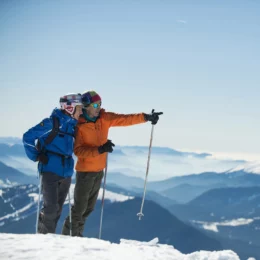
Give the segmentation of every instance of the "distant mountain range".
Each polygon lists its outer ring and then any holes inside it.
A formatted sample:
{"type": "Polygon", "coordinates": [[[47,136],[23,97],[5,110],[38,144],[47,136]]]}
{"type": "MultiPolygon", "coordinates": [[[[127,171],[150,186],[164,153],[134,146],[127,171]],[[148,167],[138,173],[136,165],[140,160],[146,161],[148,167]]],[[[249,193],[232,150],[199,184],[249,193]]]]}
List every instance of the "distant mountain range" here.
{"type": "MultiPolygon", "coordinates": [[[[142,195],[143,196],[148,147],[130,146],[123,147],[117,146],[114,152],[109,157],[107,180],[107,190],[119,194],[136,197],[135,199],[116,203],[106,200],[104,212],[103,233],[104,238],[114,242],[121,238],[149,240],[160,233],[160,240],[178,247],[186,252],[200,248],[211,248],[211,246],[235,250],[243,260],[251,257],[260,258],[259,232],[260,228],[260,166],[258,162],[241,165],[241,161],[211,160],[209,154],[183,153],[170,148],[154,147],[152,153],[149,173],[144,208],[144,217],[140,222],[136,215],[140,208],[142,195]],[[191,172],[182,176],[174,176],[175,170],[191,164],[194,169],[198,164],[207,165],[205,169],[212,165],[213,170],[216,164],[220,164],[224,171],[213,171],[191,172]],[[180,232],[187,232],[192,239],[187,241],[187,247],[184,243],[184,236],[180,232]],[[165,178],[169,173],[170,168],[172,173],[170,178],[165,178]],[[162,180],[154,180],[156,176],[160,176],[162,180]],[[198,237],[203,243],[197,243],[198,237]],[[130,229],[130,225],[134,226],[134,230],[130,229]],[[180,245],[176,239],[179,238],[180,245]]],[[[38,188],[34,184],[38,184],[36,167],[37,163],[32,162],[26,157],[23,146],[17,142],[16,145],[0,144],[0,189],[0,228],[0,232],[29,233],[35,232],[35,214],[38,188]]],[[[97,237],[100,215],[100,203],[97,203],[96,209],[86,223],[86,236],[97,237]]],[[[69,206],[65,205],[63,214],[58,226],[57,232],[60,232],[62,223],[68,211],[69,206]]]]}
{"type": "Polygon", "coordinates": [[[0,188],[2,187],[6,187],[13,186],[19,184],[32,184],[37,183],[36,177],[34,178],[23,173],[13,168],[6,165],[0,161],[0,188]]]}
{"type": "Polygon", "coordinates": [[[26,157],[26,154],[23,145],[19,144],[10,145],[6,144],[0,143],[0,156],[19,156],[26,157]]]}
{"type": "Polygon", "coordinates": [[[164,181],[156,182],[149,182],[148,188],[157,192],[167,197],[180,203],[186,203],[198,196],[209,190],[218,188],[235,187],[245,187],[260,186],[260,175],[246,172],[242,171],[235,172],[213,173],[213,172],[197,174],[193,174],[185,176],[171,178],[164,181]]]}
{"type": "MultiPolygon", "coordinates": [[[[196,174],[207,171],[222,172],[227,171],[245,162],[243,161],[224,159],[226,160],[218,160],[213,158],[211,154],[207,153],[184,152],[165,147],[152,147],[151,159],[149,171],[149,180],[152,181],[167,179],[173,176],[178,176],[187,175],[187,173],[196,173],[196,174]]],[[[148,154],[148,147],[142,146],[122,146],[116,145],[113,153],[109,155],[109,172],[119,172],[128,176],[145,178],[146,167],[148,154]]],[[[33,175],[35,174],[36,164],[28,159],[24,150],[21,139],[13,138],[0,138],[0,161],[25,173],[33,175]]],[[[78,159],[74,157],[76,161],[78,159]]]]}
{"type": "Polygon", "coordinates": [[[18,137],[0,137],[0,143],[8,144],[11,145],[18,144],[22,144],[22,139],[18,137]]]}
{"type": "Polygon", "coordinates": [[[208,222],[220,222],[232,219],[244,218],[249,219],[258,218],[260,215],[260,186],[256,187],[248,187],[226,188],[213,189],[208,191],[197,197],[191,201],[185,204],[173,204],[169,208],[170,211],[178,217],[182,219],[189,220],[196,220],[208,222]]]}

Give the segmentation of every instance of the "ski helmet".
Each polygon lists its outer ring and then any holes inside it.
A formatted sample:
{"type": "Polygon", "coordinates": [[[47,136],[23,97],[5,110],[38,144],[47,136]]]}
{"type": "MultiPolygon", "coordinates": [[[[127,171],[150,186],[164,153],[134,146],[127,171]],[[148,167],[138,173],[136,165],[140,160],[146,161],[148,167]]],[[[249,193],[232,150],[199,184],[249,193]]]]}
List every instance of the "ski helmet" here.
{"type": "Polygon", "coordinates": [[[64,110],[71,115],[73,115],[75,113],[75,109],[77,105],[82,105],[82,103],[81,94],[77,94],[71,93],[61,97],[60,100],[60,105],[62,110],[64,110]]]}

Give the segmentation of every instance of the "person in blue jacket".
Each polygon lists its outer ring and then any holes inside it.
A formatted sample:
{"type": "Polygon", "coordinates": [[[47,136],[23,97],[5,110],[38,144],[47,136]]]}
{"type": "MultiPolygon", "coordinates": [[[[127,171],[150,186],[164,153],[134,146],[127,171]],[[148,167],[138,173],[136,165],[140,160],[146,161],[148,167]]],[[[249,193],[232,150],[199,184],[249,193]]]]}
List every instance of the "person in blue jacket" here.
{"type": "Polygon", "coordinates": [[[81,94],[69,94],[60,98],[60,109],[56,108],[53,111],[50,117],[43,120],[38,124],[27,131],[23,136],[23,142],[26,153],[29,159],[38,163],[38,169],[41,176],[42,184],[43,206],[38,217],[38,233],[46,234],[49,233],[55,233],[57,224],[61,214],[63,205],[70,188],[71,180],[74,170],[74,160],[72,156],[73,152],[74,136],[75,127],[78,119],[82,112],[81,94]]]}

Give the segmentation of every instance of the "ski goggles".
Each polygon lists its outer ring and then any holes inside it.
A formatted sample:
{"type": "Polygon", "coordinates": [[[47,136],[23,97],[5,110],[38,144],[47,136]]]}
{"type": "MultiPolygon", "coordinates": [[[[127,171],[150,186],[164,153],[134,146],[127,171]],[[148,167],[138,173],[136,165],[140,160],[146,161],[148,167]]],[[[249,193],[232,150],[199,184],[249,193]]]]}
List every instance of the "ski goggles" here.
{"type": "Polygon", "coordinates": [[[101,107],[101,103],[92,103],[89,105],[96,109],[101,107]]]}

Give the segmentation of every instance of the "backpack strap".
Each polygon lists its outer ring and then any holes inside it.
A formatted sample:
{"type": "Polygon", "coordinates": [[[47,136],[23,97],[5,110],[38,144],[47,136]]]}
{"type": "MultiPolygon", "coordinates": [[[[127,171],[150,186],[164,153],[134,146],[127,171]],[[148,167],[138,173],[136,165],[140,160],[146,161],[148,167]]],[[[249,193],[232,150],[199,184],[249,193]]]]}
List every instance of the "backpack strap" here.
{"type": "Polygon", "coordinates": [[[51,143],[58,134],[59,132],[59,119],[57,117],[53,116],[53,127],[50,133],[46,139],[45,138],[44,144],[45,146],[51,143]]]}
{"type": "Polygon", "coordinates": [[[68,135],[73,137],[74,139],[75,135],[76,134],[66,133],[68,132],[59,131],[59,134],[68,135]]]}

